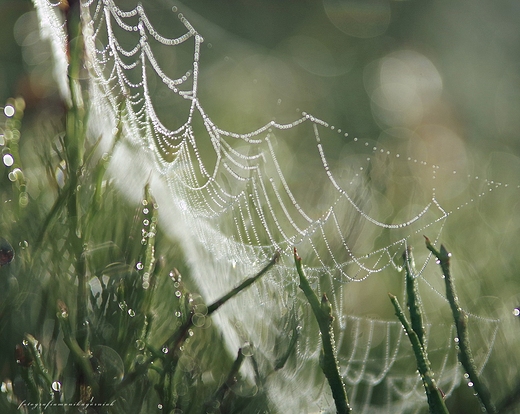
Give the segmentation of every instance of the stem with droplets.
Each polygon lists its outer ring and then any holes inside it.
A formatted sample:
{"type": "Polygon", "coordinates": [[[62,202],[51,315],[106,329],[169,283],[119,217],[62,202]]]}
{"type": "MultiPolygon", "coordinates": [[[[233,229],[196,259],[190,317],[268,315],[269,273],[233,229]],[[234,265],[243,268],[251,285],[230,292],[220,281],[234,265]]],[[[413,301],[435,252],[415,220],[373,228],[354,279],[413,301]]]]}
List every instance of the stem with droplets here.
{"type": "Polygon", "coordinates": [[[492,403],[489,391],[485,385],[481,381],[477,372],[469,342],[469,337],[467,329],[468,316],[464,310],[460,306],[458,297],[455,290],[455,286],[451,275],[450,266],[450,259],[451,255],[442,244],[438,252],[427,237],[425,237],[426,246],[437,259],[437,261],[441,268],[446,287],[446,295],[451,308],[454,321],[457,333],[458,357],[469,378],[478,397],[482,405],[488,413],[497,413],[496,406],[492,403]]]}
{"type": "Polygon", "coordinates": [[[332,324],[333,320],[331,305],[325,293],[322,297],[321,303],[309,284],[302,266],[302,260],[294,247],[294,256],[296,268],[300,282],[300,287],[304,293],[312,309],[320,329],[322,341],[322,357],[320,363],[322,370],[328,381],[335,401],[337,414],[351,413],[351,409],[348,402],[345,384],[339,372],[339,366],[337,358],[332,324]]]}
{"type": "Polygon", "coordinates": [[[394,307],[396,315],[403,326],[406,333],[411,343],[417,362],[417,366],[426,392],[430,414],[450,414],[446,406],[441,392],[437,386],[428,356],[422,343],[419,336],[410,323],[403,312],[398,300],[397,297],[389,293],[390,299],[394,307]]]}

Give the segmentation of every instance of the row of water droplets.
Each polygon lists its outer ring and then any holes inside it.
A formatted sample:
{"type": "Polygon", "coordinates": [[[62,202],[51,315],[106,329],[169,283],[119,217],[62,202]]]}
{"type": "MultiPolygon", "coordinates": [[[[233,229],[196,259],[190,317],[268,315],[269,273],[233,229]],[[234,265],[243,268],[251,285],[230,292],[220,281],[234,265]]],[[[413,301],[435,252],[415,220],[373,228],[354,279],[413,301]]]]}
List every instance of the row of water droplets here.
{"type": "Polygon", "coordinates": [[[19,190],[18,202],[21,207],[26,207],[29,201],[29,196],[27,192],[27,184],[25,175],[22,168],[21,161],[18,151],[19,146],[21,122],[25,107],[25,102],[21,97],[16,99],[9,99],[7,103],[3,108],[4,122],[0,126],[0,145],[2,157],[2,161],[5,167],[9,169],[8,176],[9,180],[14,183],[19,190]]]}

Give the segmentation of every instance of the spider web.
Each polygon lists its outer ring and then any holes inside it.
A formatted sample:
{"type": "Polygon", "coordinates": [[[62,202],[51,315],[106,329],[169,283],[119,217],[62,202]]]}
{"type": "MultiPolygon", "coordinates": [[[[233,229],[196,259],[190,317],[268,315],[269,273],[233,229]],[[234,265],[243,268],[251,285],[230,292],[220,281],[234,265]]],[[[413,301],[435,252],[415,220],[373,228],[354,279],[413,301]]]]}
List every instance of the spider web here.
{"type": "MultiPolygon", "coordinates": [[[[224,307],[214,316],[232,354],[247,341],[254,346],[257,363],[274,408],[279,412],[303,412],[333,408],[333,402],[320,373],[319,362],[321,343],[309,308],[299,291],[292,258],[294,246],[302,256],[315,292],[329,295],[335,314],[336,342],[341,371],[356,412],[411,412],[425,409],[425,396],[410,345],[392,311],[385,292],[396,289],[404,298],[402,255],[409,245],[421,245],[423,233],[438,242],[449,217],[504,184],[447,170],[441,163],[420,159],[395,146],[351,137],[342,130],[305,112],[285,122],[274,120],[241,132],[226,130],[213,121],[198,95],[203,37],[174,6],[168,17],[170,24],[159,31],[142,4],[121,8],[110,0],[82,1],[82,15],[92,107],[90,127],[94,136],[103,135],[106,148],[111,146],[118,127],[123,139],[116,144],[110,172],[133,197],[145,181],[150,181],[171,235],[181,243],[201,294],[209,304],[258,270],[278,251],[283,255],[280,266],[224,307]],[[276,363],[287,351],[289,338],[298,334],[298,340],[284,367],[277,370],[276,363]],[[451,174],[457,177],[456,184],[445,184],[451,174]]],[[[427,345],[439,385],[448,397],[464,378],[457,360],[453,329],[441,308],[448,308],[440,280],[427,276],[431,255],[416,251],[417,272],[427,317],[427,345]]],[[[501,321],[470,314],[470,327],[476,350],[478,368],[482,372],[490,359],[501,321]]],[[[35,0],[46,35],[54,40],[57,59],[63,55],[65,38],[56,7],[44,0],[35,0]]],[[[253,381],[253,368],[245,366],[243,375],[253,381]]]]}

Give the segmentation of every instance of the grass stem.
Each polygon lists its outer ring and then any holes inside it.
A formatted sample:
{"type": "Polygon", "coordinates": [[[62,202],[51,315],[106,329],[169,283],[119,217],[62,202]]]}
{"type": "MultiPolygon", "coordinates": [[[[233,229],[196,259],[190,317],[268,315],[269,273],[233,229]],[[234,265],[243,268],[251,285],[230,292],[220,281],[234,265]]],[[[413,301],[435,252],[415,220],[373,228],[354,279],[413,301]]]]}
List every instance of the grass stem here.
{"type": "Polygon", "coordinates": [[[403,326],[412,346],[417,362],[418,369],[426,392],[430,414],[449,414],[441,392],[438,388],[431,369],[431,365],[426,352],[417,334],[403,312],[398,300],[397,297],[389,293],[390,299],[394,307],[396,315],[403,326]]]}
{"type": "Polygon", "coordinates": [[[296,248],[294,248],[294,255],[295,263],[300,282],[300,287],[304,293],[312,309],[320,329],[322,341],[322,350],[321,367],[330,385],[338,414],[350,413],[351,409],[348,402],[345,384],[339,372],[339,365],[337,360],[333,329],[332,325],[333,319],[331,305],[325,293],[320,302],[310,285],[303,270],[301,257],[298,256],[296,248]]]}
{"type": "Polygon", "coordinates": [[[247,279],[238,286],[223,296],[212,304],[208,306],[208,315],[212,314],[215,311],[221,306],[236,295],[259,279],[273,267],[278,261],[280,257],[280,253],[276,252],[273,257],[270,261],[260,272],[253,276],[247,279]]]}
{"type": "Polygon", "coordinates": [[[451,308],[454,321],[457,333],[458,357],[465,371],[468,375],[469,380],[472,384],[474,390],[482,405],[488,413],[497,413],[496,406],[492,403],[489,391],[485,385],[481,381],[477,372],[469,342],[469,337],[467,328],[468,320],[468,316],[464,310],[460,306],[453,279],[451,275],[450,266],[451,252],[450,254],[442,244],[438,252],[426,236],[426,246],[436,258],[441,268],[446,287],[446,295],[451,308]]]}

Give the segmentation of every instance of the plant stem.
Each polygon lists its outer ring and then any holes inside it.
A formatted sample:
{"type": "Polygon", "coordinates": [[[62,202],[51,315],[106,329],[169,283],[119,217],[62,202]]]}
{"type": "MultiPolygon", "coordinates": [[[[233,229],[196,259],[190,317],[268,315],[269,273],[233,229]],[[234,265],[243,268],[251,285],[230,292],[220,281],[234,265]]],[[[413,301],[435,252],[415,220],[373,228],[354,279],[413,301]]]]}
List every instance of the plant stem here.
{"type": "Polygon", "coordinates": [[[286,352],[282,355],[275,361],[274,368],[275,371],[282,369],[289,358],[289,357],[294,350],[298,341],[299,337],[299,331],[298,326],[295,321],[292,330],[292,335],[286,352]]]}
{"type": "Polygon", "coordinates": [[[226,395],[226,391],[228,391],[232,385],[236,382],[236,376],[243,362],[245,357],[243,353],[241,348],[239,348],[237,357],[233,363],[233,364],[227,378],[224,382],[215,393],[211,402],[206,404],[210,406],[212,402],[218,402],[221,407],[224,400],[226,395]]]}
{"type": "Polygon", "coordinates": [[[41,395],[40,390],[36,383],[34,376],[34,371],[32,366],[27,367],[23,366],[20,372],[21,376],[25,383],[28,389],[29,401],[33,404],[37,414],[42,414],[42,410],[41,395]]]}
{"type": "Polygon", "coordinates": [[[247,279],[238,286],[229,292],[209,306],[207,314],[210,315],[230,299],[252,284],[270,270],[278,261],[280,257],[280,253],[276,252],[271,260],[259,273],[254,276],[247,279]]]}
{"type": "MultiPolygon", "coordinates": [[[[212,305],[208,306],[207,316],[209,316],[230,299],[252,284],[261,277],[275,265],[279,259],[280,255],[277,251],[270,262],[256,275],[247,279],[238,286],[213,303],[212,305]]],[[[175,352],[184,341],[188,334],[190,329],[193,325],[192,317],[194,312],[190,312],[182,325],[162,344],[174,352],[175,352]]],[[[136,368],[135,370],[128,373],[120,384],[119,383],[118,392],[131,383],[141,375],[145,373],[153,362],[161,356],[152,355],[136,368]]]]}
{"type": "Polygon", "coordinates": [[[422,313],[422,306],[417,284],[417,280],[415,276],[414,262],[411,245],[407,249],[403,255],[406,277],[407,305],[409,310],[412,330],[416,333],[421,345],[425,350],[425,334],[422,313]]]}
{"type": "Polygon", "coordinates": [[[91,389],[92,393],[95,397],[98,395],[98,385],[95,379],[93,369],[90,360],[90,355],[83,350],[78,343],[72,332],[69,319],[68,310],[64,302],[58,301],[58,311],[57,315],[63,334],[63,339],[69,350],[74,360],[79,367],[86,380],[86,382],[91,389]]]}
{"type": "Polygon", "coordinates": [[[446,287],[446,293],[448,301],[450,305],[457,332],[458,352],[459,359],[472,384],[477,396],[485,410],[489,413],[497,413],[496,407],[491,401],[490,393],[486,386],[481,381],[478,375],[469,343],[469,337],[467,329],[468,317],[465,311],[461,308],[455,288],[450,269],[450,259],[451,255],[442,244],[439,251],[437,251],[426,236],[426,246],[437,259],[442,271],[446,287]]]}
{"type": "Polygon", "coordinates": [[[449,412],[446,407],[442,394],[438,388],[432,374],[431,365],[425,350],[417,334],[413,329],[410,323],[403,312],[398,300],[395,296],[389,293],[390,299],[394,307],[396,316],[397,316],[403,326],[412,346],[417,362],[418,369],[421,376],[428,400],[429,410],[431,414],[448,414],[449,412]]]}
{"type": "Polygon", "coordinates": [[[322,297],[321,303],[316,295],[313,291],[305,275],[302,265],[301,257],[298,256],[296,248],[294,248],[294,256],[296,267],[300,282],[300,287],[304,293],[312,309],[318,323],[322,338],[322,357],[320,365],[330,385],[338,414],[350,413],[351,409],[348,402],[345,384],[339,372],[339,365],[336,356],[336,351],[332,324],[333,320],[331,305],[325,293],[322,297]]]}
{"type": "Polygon", "coordinates": [[[27,346],[33,361],[35,362],[35,367],[37,372],[44,380],[48,388],[47,391],[51,390],[52,380],[48,371],[45,367],[41,357],[41,355],[38,349],[38,341],[31,335],[26,333],[25,338],[27,342],[27,346]]]}

